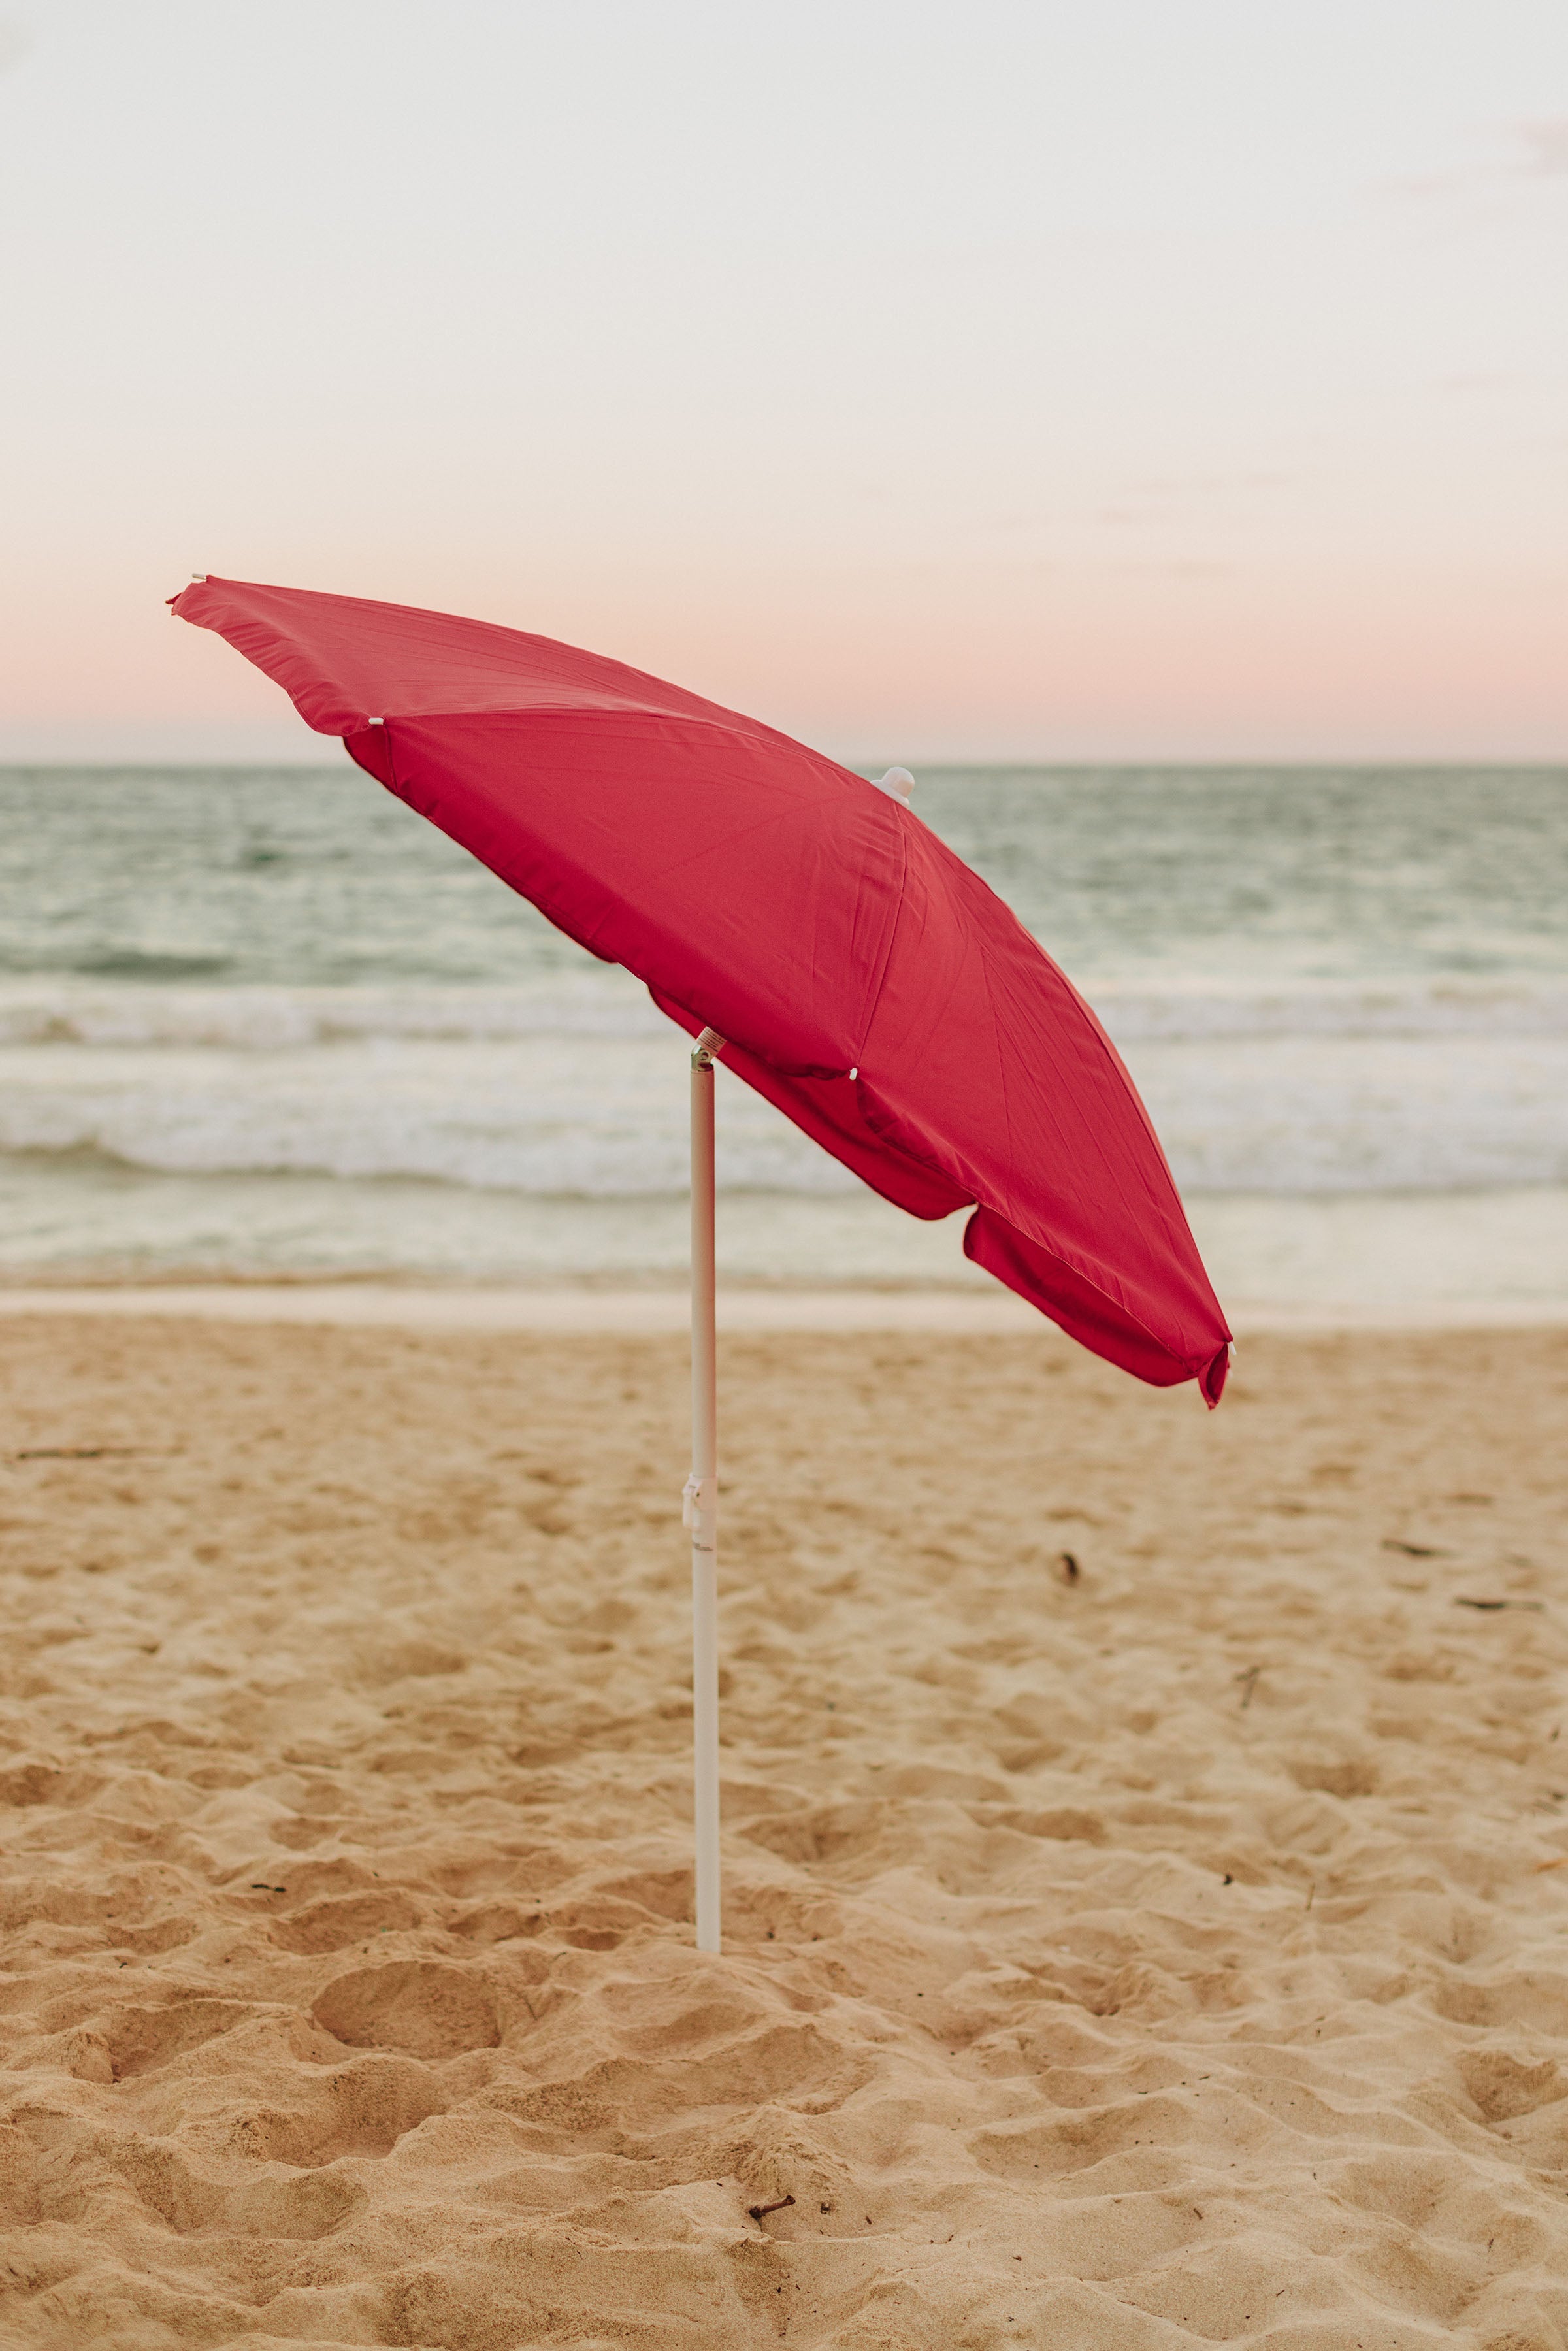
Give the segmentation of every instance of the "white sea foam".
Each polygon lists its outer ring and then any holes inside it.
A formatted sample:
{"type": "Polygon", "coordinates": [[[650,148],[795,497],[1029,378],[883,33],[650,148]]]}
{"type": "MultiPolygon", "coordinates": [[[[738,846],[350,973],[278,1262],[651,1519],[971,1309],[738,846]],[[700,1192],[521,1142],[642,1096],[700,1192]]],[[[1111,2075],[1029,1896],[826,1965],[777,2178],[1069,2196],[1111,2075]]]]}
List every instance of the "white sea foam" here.
{"type": "Polygon", "coordinates": [[[1406,1038],[1568,1036],[1568,983],[1554,977],[1537,981],[1445,978],[1417,981],[1302,982],[1270,987],[1175,982],[1158,989],[1111,984],[1084,990],[1107,1029],[1120,1044],[1146,1040],[1260,1038],[1406,1038]]]}
{"type": "MultiPolygon", "coordinates": [[[[259,1053],[187,1046],[154,1049],[47,1045],[0,1050],[0,1151],[58,1154],[88,1152],[129,1166],[182,1174],[307,1173],[349,1177],[418,1177],[480,1189],[601,1198],[678,1195],[687,1181],[685,1046],[669,1023],[655,1039],[547,1035],[522,1040],[436,1040],[383,1035],[259,1053]]],[[[855,1179],[748,1090],[727,1079],[720,1176],[728,1187],[819,1193],[852,1186],[855,1179]]]]}
{"type": "MultiPolygon", "coordinates": [[[[647,1036],[549,1030],[482,1036],[391,1030],[272,1045],[37,1043],[0,1049],[0,1151],[95,1154],[128,1165],[176,1173],[315,1173],[347,1177],[415,1177],[488,1190],[606,1198],[676,1194],[686,1181],[685,1043],[667,1022],[647,1036]]],[[[1260,1033],[1257,1029],[1121,1040],[1183,1188],[1195,1191],[1331,1192],[1568,1183],[1568,1032],[1521,1029],[1504,1032],[1260,1033]]],[[[742,1084],[727,1079],[719,1123],[719,1178],[726,1188],[821,1195],[852,1186],[854,1179],[742,1084]]]]}
{"type": "MultiPolygon", "coordinates": [[[[342,987],[102,986],[69,979],[0,984],[0,1045],[76,1044],[125,1048],[210,1047],[256,1054],[378,1038],[464,1041],[571,1038],[652,1039],[669,1034],[669,1025],[640,985],[622,970],[546,974],[507,987],[342,987]]],[[[1568,981],[1554,977],[1298,983],[1271,987],[1172,979],[1168,984],[1088,983],[1083,991],[1118,1044],[1210,1038],[1568,1036],[1568,981]]]]}
{"type": "Polygon", "coordinates": [[[125,1048],[210,1047],[256,1054],[380,1037],[463,1040],[534,1037],[648,1037],[668,1033],[669,1023],[629,974],[607,969],[601,974],[552,975],[507,987],[287,987],[261,985],[224,987],[136,986],[105,987],[69,979],[0,986],[0,1044],[76,1044],[125,1048]]]}

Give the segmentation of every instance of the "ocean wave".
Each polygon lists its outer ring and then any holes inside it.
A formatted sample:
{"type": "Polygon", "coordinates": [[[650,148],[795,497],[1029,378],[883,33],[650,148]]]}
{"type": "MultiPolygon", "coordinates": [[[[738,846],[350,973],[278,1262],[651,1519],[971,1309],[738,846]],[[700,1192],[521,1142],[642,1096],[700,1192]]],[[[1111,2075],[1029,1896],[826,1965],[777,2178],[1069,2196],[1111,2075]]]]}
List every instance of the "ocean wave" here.
{"type": "MultiPolygon", "coordinates": [[[[413,1177],[486,1190],[601,1198],[669,1196],[686,1183],[686,1089],[681,1041],[666,1025],[661,1037],[549,1036],[448,1039],[382,1035],[263,1055],[202,1049],[130,1053],[112,1048],[10,1048],[0,1069],[0,1151],[96,1154],[131,1166],[185,1175],[256,1173],[413,1177]]],[[[1182,1186],[1202,1192],[1318,1192],[1548,1185],[1568,1182],[1568,1035],[1190,1036],[1129,1044],[1128,1061],[1182,1186]]],[[[721,1079],[718,1174],[725,1188],[816,1194],[852,1187],[853,1177],[727,1072],[721,1079]]]]}
{"type": "Polygon", "coordinates": [[[21,984],[0,989],[0,1045],[81,1045],[128,1049],[202,1048],[263,1053],[377,1038],[461,1041],[563,1036],[644,1038],[670,1033],[671,1025],[629,974],[560,976],[505,987],[162,987],[131,986],[96,989],[78,984],[21,984]]]}
{"type": "MultiPolygon", "coordinates": [[[[125,1049],[206,1048],[238,1053],[267,1053],[377,1039],[472,1041],[584,1037],[641,1039],[669,1035],[670,1025],[630,974],[607,971],[546,975],[508,986],[403,987],[167,987],[30,981],[0,987],[0,1045],[78,1045],[125,1049]]],[[[1117,1043],[1281,1038],[1394,1038],[1568,1036],[1568,978],[1502,979],[1454,977],[1361,983],[1303,981],[1281,985],[1084,983],[1083,992],[1117,1043]]]]}
{"type": "Polygon", "coordinates": [[[1303,983],[1270,987],[1176,985],[1161,989],[1117,984],[1082,991],[1117,1042],[1288,1038],[1377,1039],[1495,1036],[1568,1036],[1568,980],[1552,977],[1532,981],[1445,978],[1417,981],[1303,983]]]}
{"type": "MultiPolygon", "coordinates": [[[[0,1104],[0,1153],[16,1156],[90,1159],[140,1171],[185,1176],[251,1175],[423,1180],[483,1192],[504,1191],[543,1197],[612,1200],[674,1196],[687,1189],[689,1144],[684,1123],[673,1116],[664,1123],[595,1118],[589,1104],[579,1120],[531,1119],[520,1108],[510,1116],[486,1115],[484,1104],[430,1105],[413,1114],[407,1102],[349,1095],[334,1107],[318,1102],[177,1098],[140,1092],[128,1097],[12,1096],[0,1104]]],[[[719,1180],[725,1189],[819,1196],[857,1189],[857,1178],[758,1100],[758,1117],[734,1119],[717,1154],[719,1180]]]]}

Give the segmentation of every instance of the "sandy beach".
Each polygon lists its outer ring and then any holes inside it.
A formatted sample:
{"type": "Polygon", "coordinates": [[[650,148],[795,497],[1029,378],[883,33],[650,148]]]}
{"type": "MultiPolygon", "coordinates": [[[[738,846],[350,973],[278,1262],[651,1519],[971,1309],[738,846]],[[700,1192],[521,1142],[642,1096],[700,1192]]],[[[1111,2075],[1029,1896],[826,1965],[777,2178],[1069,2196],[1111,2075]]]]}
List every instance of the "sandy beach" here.
{"type": "Polygon", "coordinates": [[[685,1352],[678,1333],[287,1326],[78,1312],[6,1318],[4,1439],[3,2051],[6,2345],[158,2351],[175,2346],[843,2346],[843,2351],[1147,2351],[1220,2340],[1287,2351],[1559,2351],[1568,2334],[1568,1791],[1562,1473],[1568,1332],[1372,1332],[1249,1338],[1220,1412],[1135,1385],[1046,1331],[734,1331],[723,1343],[726,1952],[699,1958],[690,1930],[685,1352]]]}

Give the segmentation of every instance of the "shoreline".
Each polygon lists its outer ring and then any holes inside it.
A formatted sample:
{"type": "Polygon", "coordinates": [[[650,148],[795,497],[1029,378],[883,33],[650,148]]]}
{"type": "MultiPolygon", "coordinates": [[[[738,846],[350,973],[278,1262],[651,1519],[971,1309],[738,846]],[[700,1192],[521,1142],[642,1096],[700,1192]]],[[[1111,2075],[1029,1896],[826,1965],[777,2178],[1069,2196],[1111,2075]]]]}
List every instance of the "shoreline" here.
{"type": "MultiPolygon", "coordinates": [[[[0,1318],[25,1316],[136,1317],[425,1331],[529,1331],[563,1335],[666,1333],[685,1329],[689,1311],[685,1287],[446,1286],[350,1278],[336,1280],[181,1282],[14,1286],[0,1289],[0,1318]]],[[[923,1332],[960,1335],[1059,1333],[1044,1316],[1005,1290],[871,1287],[801,1288],[720,1285],[717,1302],[718,1326],[727,1332],[923,1332]]],[[[1458,1300],[1368,1305],[1349,1301],[1247,1301],[1228,1309],[1236,1335],[1539,1330],[1568,1327],[1568,1302],[1458,1300]]]]}

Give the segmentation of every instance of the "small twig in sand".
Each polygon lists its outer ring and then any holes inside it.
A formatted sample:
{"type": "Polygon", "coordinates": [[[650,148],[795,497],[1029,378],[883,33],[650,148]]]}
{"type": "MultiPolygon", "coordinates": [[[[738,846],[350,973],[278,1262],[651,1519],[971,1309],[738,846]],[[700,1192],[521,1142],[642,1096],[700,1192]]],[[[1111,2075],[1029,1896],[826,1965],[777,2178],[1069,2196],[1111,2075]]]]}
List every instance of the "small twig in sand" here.
{"type": "Polygon", "coordinates": [[[1512,1608],[1544,1614],[1544,1604],[1534,1600],[1512,1598],[1490,1598],[1486,1599],[1458,1596],[1454,1604],[1478,1612],[1493,1613],[1512,1608]]]}
{"type": "Polygon", "coordinates": [[[1304,1910],[1310,1911],[1315,1898],[1315,1880],[1309,1882],[1309,1889],[1304,1910]]]}
{"type": "Polygon", "coordinates": [[[1448,1555],[1437,1547],[1413,1543],[1396,1539],[1385,1539],[1382,1545],[1385,1550],[1398,1552],[1413,1558],[1434,1558],[1448,1555]]]}
{"type": "Polygon", "coordinates": [[[788,2194],[770,2203],[754,2205],[748,2209],[748,2217],[758,2222],[767,2215],[794,2204],[796,2200],[792,2194],[788,2194]]]}
{"type": "Polygon", "coordinates": [[[1568,1855],[1534,1864],[1534,1874],[1542,1874],[1554,1871],[1568,1866],[1568,1855]]]}
{"type": "Polygon", "coordinates": [[[128,1458],[139,1454],[143,1448],[128,1447],[105,1446],[101,1447],[43,1447],[20,1449],[12,1458],[18,1460],[39,1459],[96,1459],[105,1458],[128,1458]]]}
{"type": "Polygon", "coordinates": [[[1241,1710],[1247,1710],[1254,1695],[1262,1668],[1260,1665],[1254,1665],[1233,1677],[1241,1687],[1241,1710]]]}
{"type": "Polygon", "coordinates": [[[1074,1554],[1067,1551],[1063,1551],[1058,1555],[1057,1569],[1061,1581],[1070,1585],[1079,1581],[1081,1574],[1080,1563],[1074,1554]]]}

